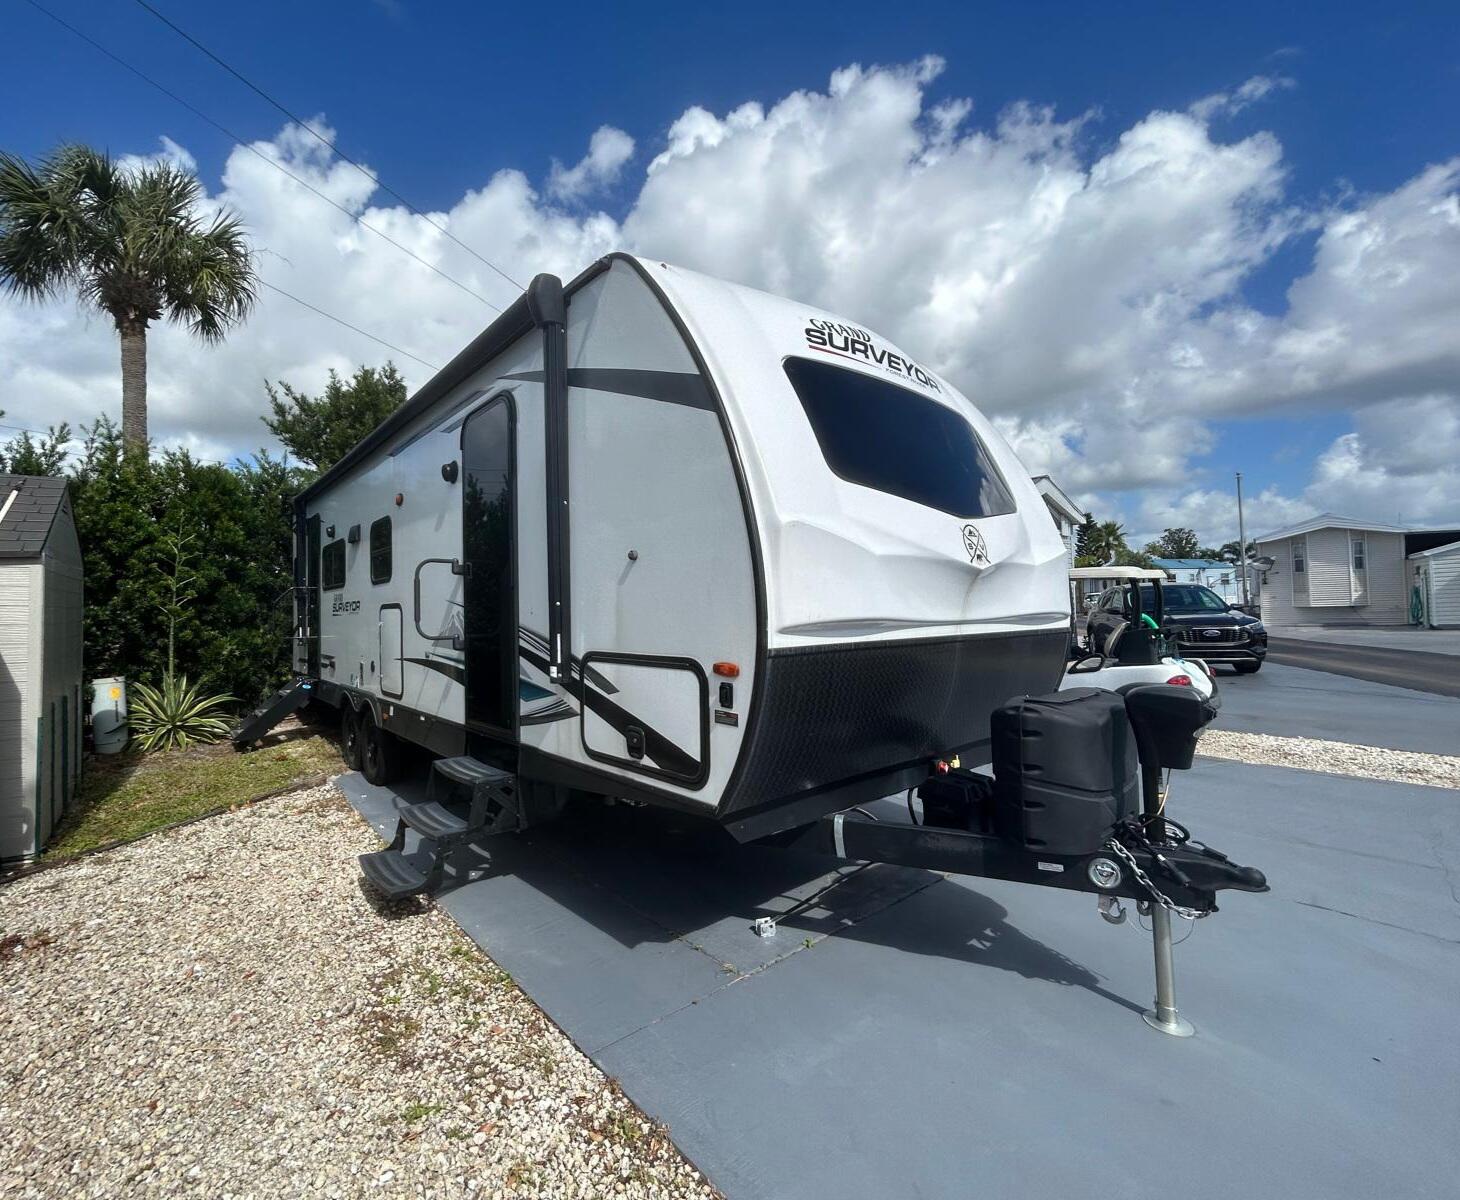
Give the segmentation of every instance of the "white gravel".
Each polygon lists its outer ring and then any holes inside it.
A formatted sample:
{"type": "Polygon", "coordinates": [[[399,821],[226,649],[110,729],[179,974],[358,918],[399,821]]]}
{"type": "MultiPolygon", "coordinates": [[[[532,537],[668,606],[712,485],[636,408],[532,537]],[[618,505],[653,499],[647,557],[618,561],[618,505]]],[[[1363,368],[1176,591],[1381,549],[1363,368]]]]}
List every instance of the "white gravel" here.
{"type": "Polygon", "coordinates": [[[1460,757],[1379,748],[1333,741],[1208,729],[1198,742],[1198,755],[1262,765],[1273,765],[1368,778],[1460,789],[1460,757]]]}
{"type": "Polygon", "coordinates": [[[240,1200],[269,1197],[712,1197],[715,1193],[672,1145],[439,910],[417,901],[381,907],[360,888],[354,856],[380,844],[329,784],[206,821],[0,887],[0,1197],[192,1196],[240,1200]]]}

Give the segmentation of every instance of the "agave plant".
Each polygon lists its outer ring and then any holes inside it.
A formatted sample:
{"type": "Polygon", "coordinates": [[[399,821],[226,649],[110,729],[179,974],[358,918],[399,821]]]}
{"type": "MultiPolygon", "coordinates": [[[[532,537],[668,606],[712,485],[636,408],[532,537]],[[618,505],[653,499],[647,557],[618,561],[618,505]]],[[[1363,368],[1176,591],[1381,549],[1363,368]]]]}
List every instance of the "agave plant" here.
{"type": "Polygon", "coordinates": [[[170,672],[164,675],[160,689],[141,683],[134,688],[130,715],[133,735],[139,748],[146,752],[186,747],[192,744],[217,742],[226,736],[230,728],[230,720],[221,710],[236,700],[229,694],[202,695],[200,686],[170,672]]]}

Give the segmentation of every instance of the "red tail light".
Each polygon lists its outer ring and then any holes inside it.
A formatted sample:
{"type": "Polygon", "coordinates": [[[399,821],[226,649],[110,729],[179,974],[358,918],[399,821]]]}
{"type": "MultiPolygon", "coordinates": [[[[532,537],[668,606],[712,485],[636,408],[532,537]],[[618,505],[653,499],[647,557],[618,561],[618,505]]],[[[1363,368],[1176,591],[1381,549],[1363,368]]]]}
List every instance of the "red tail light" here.
{"type": "Polygon", "coordinates": [[[1190,676],[1185,674],[1180,674],[1171,677],[1166,681],[1168,685],[1189,686],[1193,686],[1192,680],[1190,676]]]}

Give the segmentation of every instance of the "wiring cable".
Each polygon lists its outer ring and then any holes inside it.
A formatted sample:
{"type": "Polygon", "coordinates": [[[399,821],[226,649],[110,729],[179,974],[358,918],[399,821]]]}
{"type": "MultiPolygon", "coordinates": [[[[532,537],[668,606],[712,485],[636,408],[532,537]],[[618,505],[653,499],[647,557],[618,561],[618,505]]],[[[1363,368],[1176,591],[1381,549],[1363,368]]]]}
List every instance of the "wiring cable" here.
{"type": "Polygon", "coordinates": [[[25,0],[28,4],[181,106],[235,143],[338,210],[355,223],[373,233],[434,273],[498,313],[503,311],[501,307],[419,255],[374,225],[360,217],[275,159],[264,153],[200,109],[35,0],[25,0]]]}
{"type": "Polygon", "coordinates": [[[414,214],[433,226],[447,238],[477,259],[519,290],[524,290],[522,284],[417,208],[401,194],[379,179],[377,175],[342,151],[279,101],[162,13],[146,0],[136,0],[137,4],[272,106],[323,144],[335,155],[365,175],[414,214]]]}
{"type": "Polygon", "coordinates": [[[259,280],[263,286],[328,319],[394,352],[421,364],[434,372],[440,371],[440,367],[371,333],[340,318],[265,280],[259,280]]]}

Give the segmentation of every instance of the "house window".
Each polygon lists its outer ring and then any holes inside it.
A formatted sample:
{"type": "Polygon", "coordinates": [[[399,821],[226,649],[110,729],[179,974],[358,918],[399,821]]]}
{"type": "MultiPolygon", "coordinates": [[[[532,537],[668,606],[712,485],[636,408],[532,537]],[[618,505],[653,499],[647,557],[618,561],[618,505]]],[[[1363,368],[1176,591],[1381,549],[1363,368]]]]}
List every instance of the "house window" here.
{"type": "Polygon", "coordinates": [[[1352,538],[1352,558],[1353,570],[1358,573],[1366,570],[1366,558],[1365,553],[1366,547],[1364,538],[1361,536],[1352,538]]]}
{"type": "Polygon", "coordinates": [[[344,539],[337,539],[324,546],[321,555],[321,587],[326,590],[342,588],[345,583],[345,562],[346,544],[344,539]]]}
{"type": "Polygon", "coordinates": [[[390,581],[392,573],[392,533],[391,518],[387,516],[379,519],[371,524],[369,549],[370,555],[370,576],[372,584],[382,584],[390,581]]]}
{"type": "Polygon", "coordinates": [[[1303,574],[1306,570],[1306,546],[1305,541],[1296,541],[1293,547],[1293,574],[1303,574]]]}

